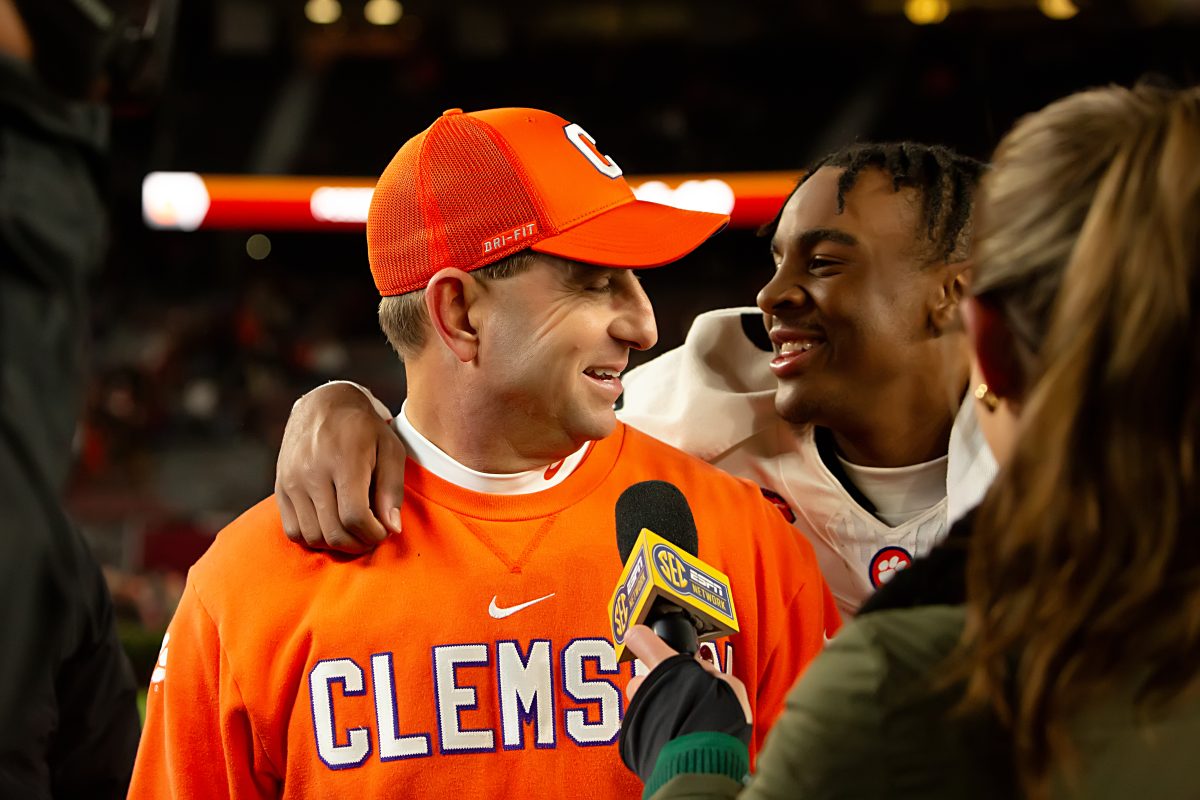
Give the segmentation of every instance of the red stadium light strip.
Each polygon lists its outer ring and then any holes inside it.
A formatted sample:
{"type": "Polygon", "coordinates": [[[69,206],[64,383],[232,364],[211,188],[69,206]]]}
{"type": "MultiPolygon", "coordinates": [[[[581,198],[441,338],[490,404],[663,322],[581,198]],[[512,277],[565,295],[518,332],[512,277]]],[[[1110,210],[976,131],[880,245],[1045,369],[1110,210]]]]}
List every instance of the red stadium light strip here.
{"type": "MultiPolygon", "coordinates": [[[[361,178],[208,175],[182,172],[153,172],[144,178],[142,193],[143,216],[149,228],[191,231],[201,229],[254,230],[354,231],[363,229],[375,179],[361,178]]],[[[731,227],[754,228],[771,221],[796,181],[796,172],[761,172],[702,175],[671,175],[628,177],[629,183],[639,198],[686,208],[731,214],[731,227]]]]}

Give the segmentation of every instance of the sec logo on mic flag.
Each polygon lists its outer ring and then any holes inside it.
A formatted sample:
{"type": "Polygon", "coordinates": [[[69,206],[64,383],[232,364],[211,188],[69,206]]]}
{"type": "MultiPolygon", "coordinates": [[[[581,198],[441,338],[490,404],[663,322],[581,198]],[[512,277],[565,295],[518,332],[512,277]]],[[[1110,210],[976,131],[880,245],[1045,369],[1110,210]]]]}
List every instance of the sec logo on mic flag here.
{"type": "Polygon", "coordinates": [[[629,627],[629,596],[625,587],[621,587],[618,591],[617,595],[614,601],[613,620],[613,624],[614,638],[617,643],[623,642],[629,627]]]}
{"type": "Polygon", "coordinates": [[[657,565],[658,572],[674,587],[682,592],[686,592],[688,588],[687,568],[671,547],[660,544],[655,547],[653,553],[654,559],[657,565]]]}

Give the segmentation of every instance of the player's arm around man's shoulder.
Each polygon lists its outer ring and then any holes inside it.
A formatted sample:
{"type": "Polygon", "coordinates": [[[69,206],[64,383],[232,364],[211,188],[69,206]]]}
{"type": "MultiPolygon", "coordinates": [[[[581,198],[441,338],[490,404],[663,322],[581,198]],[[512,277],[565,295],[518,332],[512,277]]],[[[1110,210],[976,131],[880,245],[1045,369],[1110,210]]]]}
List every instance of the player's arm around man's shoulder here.
{"type": "Polygon", "coordinates": [[[372,550],[390,533],[400,533],[406,449],[390,425],[391,413],[367,388],[347,381],[335,381],[315,388],[296,401],[287,423],[279,451],[274,494],[286,536],[294,542],[316,549],[358,554],[372,550]]]}
{"type": "MultiPolygon", "coordinates": [[[[311,548],[358,554],[373,550],[387,535],[399,533],[406,451],[390,424],[392,414],[366,387],[347,381],[333,381],[307,392],[294,405],[283,436],[277,462],[275,497],[288,538],[311,548]]],[[[707,460],[727,448],[737,439],[755,428],[757,418],[771,413],[774,384],[762,348],[760,315],[755,309],[737,308],[706,312],[696,319],[683,345],[645,362],[622,376],[625,390],[617,416],[658,439],[707,460]],[[713,418],[723,420],[714,437],[713,418]]]]}

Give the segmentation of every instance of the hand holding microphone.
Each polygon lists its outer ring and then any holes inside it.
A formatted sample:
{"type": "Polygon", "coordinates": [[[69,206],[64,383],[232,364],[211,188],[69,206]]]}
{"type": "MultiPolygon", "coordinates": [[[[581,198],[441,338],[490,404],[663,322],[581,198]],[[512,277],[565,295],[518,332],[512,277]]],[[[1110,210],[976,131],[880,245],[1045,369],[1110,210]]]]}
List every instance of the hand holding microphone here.
{"type": "Polygon", "coordinates": [[[752,712],[745,686],[735,677],[721,673],[714,665],[697,657],[698,642],[737,632],[737,622],[727,577],[695,557],[698,541],[695,523],[685,497],[674,485],[659,481],[646,481],[629,487],[619,498],[616,509],[618,547],[626,566],[609,607],[615,644],[621,660],[637,656],[650,670],[649,675],[634,678],[626,689],[630,702],[622,723],[619,753],[628,768],[648,783],[663,749],[671,740],[693,733],[713,733],[733,735],[748,747],[752,732],[752,712]]]}
{"type": "Polygon", "coordinates": [[[637,625],[629,631],[627,642],[630,649],[652,671],[646,676],[634,678],[626,689],[630,702],[622,723],[619,746],[623,763],[645,783],[649,783],[664,747],[673,740],[690,734],[703,733],[727,734],[738,739],[748,748],[752,737],[752,713],[745,686],[738,678],[723,673],[714,665],[697,656],[677,653],[647,626],[637,625]]]}
{"type": "MultiPolygon", "coordinates": [[[[648,627],[643,625],[637,625],[632,628],[627,637],[628,647],[641,662],[650,670],[650,674],[638,676],[632,679],[626,689],[627,698],[632,701],[647,680],[657,674],[659,680],[674,667],[670,665],[663,667],[666,662],[676,659],[689,660],[687,654],[681,654],[674,650],[648,627]]],[[[715,678],[728,684],[739,702],[747,725],[753,723],[752,712],[747,692],[744,683],[735,676],[722,672],[716,665],[700,656],[695,656],[690,659],[715,678]]]]}

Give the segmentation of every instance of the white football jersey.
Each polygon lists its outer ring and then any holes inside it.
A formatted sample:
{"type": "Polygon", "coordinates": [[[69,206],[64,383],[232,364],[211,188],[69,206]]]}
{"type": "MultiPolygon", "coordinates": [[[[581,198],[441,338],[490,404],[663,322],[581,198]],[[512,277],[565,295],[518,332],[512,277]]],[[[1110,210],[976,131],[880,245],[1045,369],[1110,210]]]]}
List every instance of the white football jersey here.
{"type": "Polygon", "coordinates": [[[949,524],[979,502],[996,472],[996,464],[981,434],[972,402],[964,402],[956,418],[949,442],[946,494],[937,504],[893,528],[866,509],[828,468],[832,455],[832,435],[811,426],[794,427],[777,416],[774,405],[775,379],[769,369],[770,354],[760,312],[750,307],[711,311],[696,318],[683,345],[629,372],[623,379],[625,391],[619,415],[624,422],[734,474],[756,482],[813,544],[822,570],[843,615],[851,616],[874,590],[945,537],[949,524]],[[829,448],[826,460],[821,459],[820,447],[829,448]]]}

